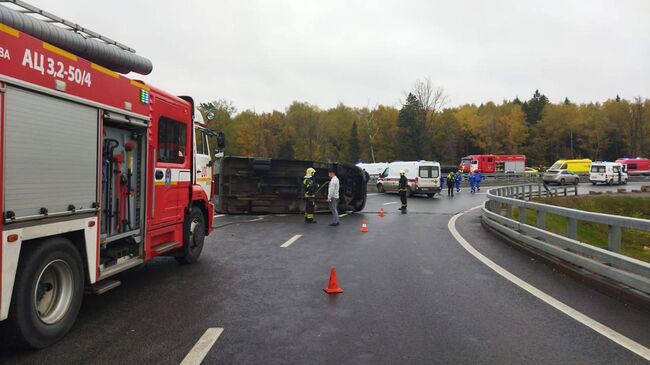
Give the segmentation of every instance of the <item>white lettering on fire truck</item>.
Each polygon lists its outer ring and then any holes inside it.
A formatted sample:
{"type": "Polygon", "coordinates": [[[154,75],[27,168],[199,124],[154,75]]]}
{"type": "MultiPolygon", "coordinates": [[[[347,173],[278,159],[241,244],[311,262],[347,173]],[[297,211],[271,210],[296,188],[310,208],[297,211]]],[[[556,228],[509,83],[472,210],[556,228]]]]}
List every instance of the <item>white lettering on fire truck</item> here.
{"type": "Polygon", "coordinates": [[[83,70],[71,65],[66,65],[61,61],[57,61],[52,58],[26,48],[22,63],[22,66],[27,67],[41,73],[43,75],[48,75],[52,77],[76,83],[80,85],[90,87],[92,83],[91,74],[89,71],[83,70]]]}
{"type": "Polygon", "coordinates": [[[9,62],[10,58],[10,54],[9,49],[6,49],[2,47],[0,47],[0,59],[8,60],[9,62]]]}

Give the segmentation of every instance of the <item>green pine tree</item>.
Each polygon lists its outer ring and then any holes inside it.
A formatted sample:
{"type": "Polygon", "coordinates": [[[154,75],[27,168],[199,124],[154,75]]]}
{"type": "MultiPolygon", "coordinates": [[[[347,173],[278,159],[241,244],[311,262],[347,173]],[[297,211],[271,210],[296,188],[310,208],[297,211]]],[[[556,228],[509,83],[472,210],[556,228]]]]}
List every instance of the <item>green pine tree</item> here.
{"type": "Polygon", "coordinates": [[[548,98],[537,90],[536,90],[532,98],[524,103],[522,106],[522,109],[526,115],[526,120],[529,125],[535,124],[542,119],[542,115],[544,108],[549,102],[548,98]]]}
{"type": "Polygon", "coordinates": [[[400,160],[418,160],[423,158],[423,145],[422,141],[425,134],[423,126],[419,123],[420,119],[419,117],[422,109],[420,102],[413,94],[409,93],[407,97],[406,102],[400,110],[398,120],[398,130],[396,152],[396,158],[400,160]]]}
{"type": "Polygon", "coordinates": [[[354,121],[351,128],[350,133],[348,140],[348,161],[352,163],[357,163],[360,157],[361,150],[360,145],[358,133],[358,129],[356,121],[354,121]]]}

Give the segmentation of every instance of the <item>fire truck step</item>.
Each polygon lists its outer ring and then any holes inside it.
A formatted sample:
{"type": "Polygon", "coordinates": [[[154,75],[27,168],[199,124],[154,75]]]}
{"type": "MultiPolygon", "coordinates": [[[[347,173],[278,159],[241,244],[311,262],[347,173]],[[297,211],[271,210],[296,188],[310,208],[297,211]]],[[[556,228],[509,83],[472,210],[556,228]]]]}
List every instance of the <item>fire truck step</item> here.
{"type": "Polygon", "coordinates": [[[159,254],[170,250],[178,247],[180,243],[174,242],[166,242],[168,243],[163,243],[156,246],[152,247],[152,249],[154,253],[159,254]]]}
{"type": "Polygon", "coordinates": [[[96,295],[100,295],[105,293],[121,285],[121,281],[115,280],[103,280],[87,287],[86,292],[96,295]]]}

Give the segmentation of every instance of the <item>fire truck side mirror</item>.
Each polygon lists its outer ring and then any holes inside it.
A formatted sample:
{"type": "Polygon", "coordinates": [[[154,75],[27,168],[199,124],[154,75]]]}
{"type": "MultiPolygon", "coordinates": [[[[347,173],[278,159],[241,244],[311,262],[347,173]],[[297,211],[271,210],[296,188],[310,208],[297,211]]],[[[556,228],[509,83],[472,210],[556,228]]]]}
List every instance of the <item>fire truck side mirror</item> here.
{"type": "Polygon", "coordinates": [[[223,151],[226,145],[225,136],[223,132],[217,132],[216,134],[216,138],[217,144],[215,153],[217,153],[223,151]]]}

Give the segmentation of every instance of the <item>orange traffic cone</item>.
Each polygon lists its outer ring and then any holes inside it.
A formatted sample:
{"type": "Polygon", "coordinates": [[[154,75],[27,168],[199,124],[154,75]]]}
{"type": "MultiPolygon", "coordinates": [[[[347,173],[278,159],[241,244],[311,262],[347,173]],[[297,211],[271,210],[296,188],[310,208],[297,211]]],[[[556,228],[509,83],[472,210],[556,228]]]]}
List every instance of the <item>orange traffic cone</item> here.
{"type": "Polygon", "coordinates": [[[337,277],[336,269],[333,266],[331,269],[328,287],[323,289],[326,293],[331,294],[338,294],[343,292],[343,290],[339,287],[337,277]]]}
{"type": "Polygon", "coordinates": [[[363,233],[367,233],[368,232],[368,228],[366,222],[364,221],[362,221],[361,229],[359,230],[363,233]]]}
{"type": "Polygon", "coordinates": [[[385,212],[383,208],[380,208],[379,212],[379,216],[382,217],[386,216],[385,215],[385,212]]]}

